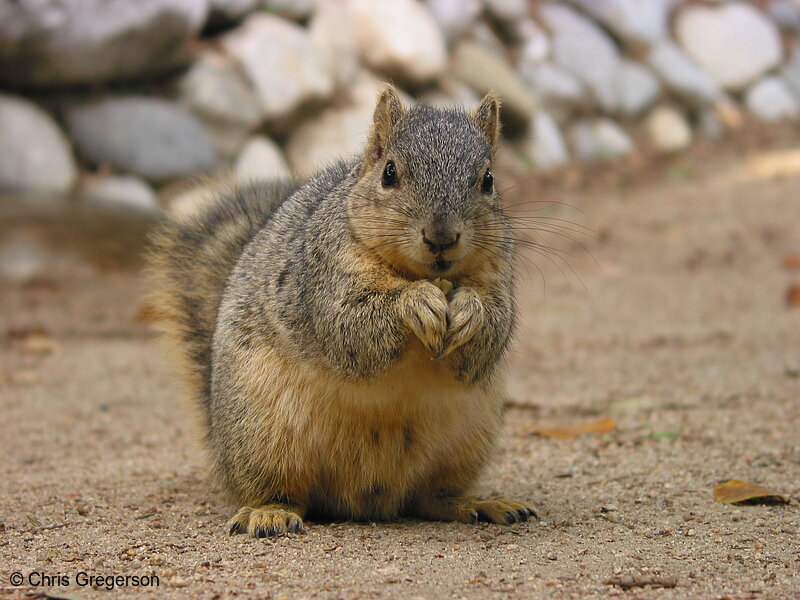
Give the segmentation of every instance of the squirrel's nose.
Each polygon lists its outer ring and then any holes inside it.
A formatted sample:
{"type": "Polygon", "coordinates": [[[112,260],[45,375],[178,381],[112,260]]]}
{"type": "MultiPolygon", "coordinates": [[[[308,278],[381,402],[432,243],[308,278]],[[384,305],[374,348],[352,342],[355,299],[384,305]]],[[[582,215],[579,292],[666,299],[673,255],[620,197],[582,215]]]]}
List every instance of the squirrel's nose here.
{"type": "Polygon", "coordinates": [[[460,237],[460,233],[456,233],[436,231],[429,235],[423,228],[422,233],[422,237],[423,241],[432,253],[437,254],[452,248],[459,242],[460,237]]]}

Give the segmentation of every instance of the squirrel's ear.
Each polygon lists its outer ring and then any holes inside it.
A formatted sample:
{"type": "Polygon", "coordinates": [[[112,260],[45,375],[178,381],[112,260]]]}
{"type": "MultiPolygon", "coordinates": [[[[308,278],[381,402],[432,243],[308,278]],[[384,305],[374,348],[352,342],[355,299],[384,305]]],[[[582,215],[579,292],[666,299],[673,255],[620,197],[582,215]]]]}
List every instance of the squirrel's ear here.
{"type": "Polygon", "coordinates": [[[499,139],[501,127],[500,120],[500,98],[493,92],[489,92],[483,99],[477,109],[475,110],[474,117],[479,127],[489,140],[492,148],[495,148],[499,139]]]}
{"type": "Polygon", "coordinates": [[[404,114],[405,110],[398,92],[395,87],[390,84],[386,84],[379,97],[373,115],[373,122],[369,136],[364,161],[365,167],[369,167],[383,158],[389,138],[396,124],[404,114]]]}

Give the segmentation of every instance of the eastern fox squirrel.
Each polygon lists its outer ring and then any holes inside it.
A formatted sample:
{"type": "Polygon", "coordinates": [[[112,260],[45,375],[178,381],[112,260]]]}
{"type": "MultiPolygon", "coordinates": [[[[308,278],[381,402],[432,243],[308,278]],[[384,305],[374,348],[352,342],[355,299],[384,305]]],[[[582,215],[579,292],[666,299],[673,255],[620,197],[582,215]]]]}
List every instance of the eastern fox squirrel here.
{"type": "Polygon", "coordinates": [[[332,166],[305,182],[261,182],[237,189],[191,215],[172,215],[156,235],[150,268],[157,278],[156,306],[167,315],[165,328],[178,346],[193,394],[201,403],[215,479],[242,507],[229,522],[229,531],[261,537],[301,531],[306,514],[357,520],[384,520],[402,516],[470,522],[480,519],[506,524],[536,516],[529,504],[505,498],[482,500],[466,495],[490,456],[501,425],[503,386],[500,364],[515,325],[513,240],[490,170],[500,131],[498,98],[489,93],[474,112],[418,106],[405,109],[395,88],[387,85],[378,99],[366,147],[360,158],[332,166]]]}

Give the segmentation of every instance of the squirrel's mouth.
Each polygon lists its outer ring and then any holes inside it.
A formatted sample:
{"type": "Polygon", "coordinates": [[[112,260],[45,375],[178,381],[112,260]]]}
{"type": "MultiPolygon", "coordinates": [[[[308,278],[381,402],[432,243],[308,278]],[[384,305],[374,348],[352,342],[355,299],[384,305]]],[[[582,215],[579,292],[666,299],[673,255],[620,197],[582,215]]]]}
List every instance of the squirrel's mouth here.
{"type": "Polygon", "coordinates": [[[439,259],[429,265],[431,270],[437,273],[443,273],[450,269],[452,265],[452,261],[445,260],[439,259]]]}

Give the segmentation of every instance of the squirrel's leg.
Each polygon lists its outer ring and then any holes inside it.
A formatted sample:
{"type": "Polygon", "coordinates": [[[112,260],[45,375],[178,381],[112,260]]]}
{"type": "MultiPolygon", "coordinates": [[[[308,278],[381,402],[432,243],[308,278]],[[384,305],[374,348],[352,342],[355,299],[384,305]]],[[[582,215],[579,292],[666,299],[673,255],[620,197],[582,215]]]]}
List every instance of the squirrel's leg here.
{"type": "Polygon", "coordinates": [[[303,520],[304,508],[297,506],[277,502],[252,507],[244,506],[228,522],[229,531],[230,535],[246,532],[251,536],[256,538],[276,536],[287,533],[300,533],[304,532],[303,520]]]}
{"type": "Polygon", "coordinates": [[[458,521],[470,523],[474,523],[480,520],[498,524],[509,524],[525,521],[532,517],[538,518],[534,509],[527,503],[513,499],[502,497],[482,500],[471,496],[466,496],[452,490],[439,489],[426,496],[419,497],[415,504],[413,512],[416,516],[431,520],[458,521]]]}

